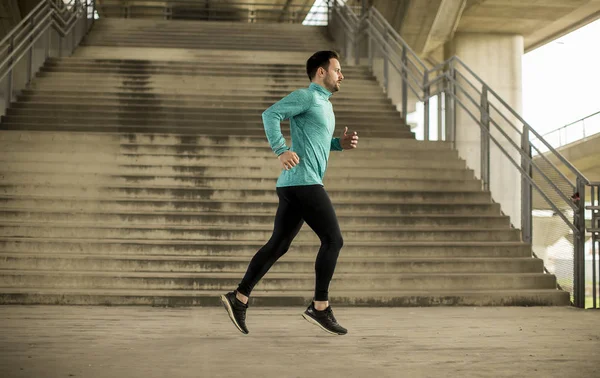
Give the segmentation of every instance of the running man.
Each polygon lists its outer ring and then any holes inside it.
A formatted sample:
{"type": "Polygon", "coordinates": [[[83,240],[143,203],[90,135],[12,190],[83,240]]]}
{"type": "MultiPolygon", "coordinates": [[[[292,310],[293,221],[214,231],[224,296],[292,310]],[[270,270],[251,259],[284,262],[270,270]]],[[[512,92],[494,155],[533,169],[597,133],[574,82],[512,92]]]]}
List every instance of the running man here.
{"type": "Polygon", "coordinates": [[[249,297],[254,287],[277,260],[287,252],[293,240],[305,221],[319,237],[321,244],[315,263],[316,283],[313,301],[302,315],[308,321],[333,334],[343,335],[348,331],[336,321],[328,301],[328,291],[339,253],[343,245],[343,240],[335,211],[322,182],[328,162],[329,152],[356,148],[358,143],[357,132],[349,134],[347,126],[340,138],[332,138],[335,127],[335,117],[329,97],[340,89],[340,85],[344,78],[337,53],[333,51],[319,51],[310,57],[305,65],[310,82],[309,87],[296,90],[267,109],[262,115],[266,135],[273,152],[277,155],[282,167],[276,186],[279,203],[275,218],[273,236],[253,257],[237,290],[221,295],[221,300],[235,326],[244,334],[248,333],[245,321],[249,297]],[[281,132],[280,122],[290,118],[292,145],[289,149],[281,132]]]}

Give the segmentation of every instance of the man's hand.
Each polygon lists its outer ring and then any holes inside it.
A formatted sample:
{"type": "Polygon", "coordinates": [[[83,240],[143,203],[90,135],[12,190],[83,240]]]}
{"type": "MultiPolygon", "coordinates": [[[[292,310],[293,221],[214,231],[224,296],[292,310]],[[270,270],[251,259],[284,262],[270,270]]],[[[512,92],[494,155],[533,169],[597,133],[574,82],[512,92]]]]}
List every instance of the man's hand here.
{"type": "Polygon", "coordinates": [[[299,164],[300,160],[298,156],[295,152],[290,151],[286,151],[278,156],[279,161],[281,162],[282,166],[285,170],[289,170],[298,164],[299,164]]]}
{"type": "Polygon", "coordinates": [[[345,127],[345,129],[340,139],[340,143],[343,149],[345,150],[350,149],[357,148],[358,141],[358,137],[357,132],[354,132],[350,134],[347,134],[348,128],[349,127],[345,127]]]}

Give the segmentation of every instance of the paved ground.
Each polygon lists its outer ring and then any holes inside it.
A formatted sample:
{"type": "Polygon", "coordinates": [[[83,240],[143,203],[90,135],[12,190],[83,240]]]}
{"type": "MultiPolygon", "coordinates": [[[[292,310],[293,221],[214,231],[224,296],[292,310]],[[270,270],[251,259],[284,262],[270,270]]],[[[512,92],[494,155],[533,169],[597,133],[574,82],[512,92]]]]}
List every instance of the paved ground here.
{"type": "Polygon", "coordinates": [[[302,319],[299,313],[304,309],[288,308],[250,308],[248,315],[249,335],[243,335],[236,330],[222,308],[87,307],[32,306],[2,306],[0,310],[0,377],[108,377],[218,377],[271,378],[320,377],[523,377],[600,378],[600,311],[569,308],[524,308],[506,307],[484,308],[336,308],[336,317],[350,332],[344,336],[329,335],[302,319]]]}

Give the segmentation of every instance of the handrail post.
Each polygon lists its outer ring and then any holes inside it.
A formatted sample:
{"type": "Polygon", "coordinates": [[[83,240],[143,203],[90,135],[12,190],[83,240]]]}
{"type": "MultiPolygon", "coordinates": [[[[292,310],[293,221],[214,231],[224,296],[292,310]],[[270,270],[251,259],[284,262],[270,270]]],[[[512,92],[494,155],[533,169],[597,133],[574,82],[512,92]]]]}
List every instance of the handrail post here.
{"type": "Polygon", "coordinates": [[[429,136],[430,116],[429,112],[430,110],[430,101],[429,96],[430,90],[430,86],[428,78],[428,72],[426,71],[423,76],[424,104],[424,140],[427,141],[429,140],[429,136]]]}
{"type": "Polygon", "coordinates": [[[445,105],[445,113],[446,119],[445,123],[446,129],[446,141],[450,141],[454,149],[455,145],[455,115],[454,86],[453,81],[455,78],[454,66],[452,61],[448,63],[446,82],[445,105]]]}
{"type": "Polygon", "coordinates": [[[408,86],[407,81],[408,77],[407,72],[407,55],[406,46],[403,45],[402,52],[402,75],[401,73],[402,79],[402,110],[401,117],[403,125],[407,125],[407,119],[408,97],[408,86]]]}
{"type": "Polygon", "coordinates": [[[389,69],[388,58],[388,51],[387,47],[388,35],[387,29],[385,29],[384,34],[384,38],[385,44],[383,47],[383,56],[384,60],[383,65],[383,74],[384,88],[386,95],[389,95],[389,78],[388,73],[389,69]]]}
{"type": "Polygon", "coordinates": [[[359,53],[360,43],[359,35],[360,29],[360,24],[357,24],[355,30],[353,31],[354,39],[354,50],[355,64],[356,66],[360,65],[360,51],[359,53]]]}
{"type": "MultiPolygon", "coordinates": [[[[33,36],[33,32],[29,40],[29,42],[31,45],[29,49],[28,55],[28,59],[27,76],[27,83],[28,85],[31,81],[33,73],[33,55],[34,51],[33,36]]],[[[30,24],[32,32],[35,28],[34,22],[34,18],[32,16],[30,24]]]]}
{"type": "MultiPolygon", "coordinates": [[[[49,27],[46,31],[47,35],[48,33],[45,49],[45,60],[49,58],[50,54],[50,49],[52,41],[52,27],[49,27]]],[[[48,21],[51,23],[52,23],[52,21],[48,21]]]]}
{"type": "MultiPolygon", "coordinates": [[[[9,108],[12,101],[13,81],[13,68],[11,68],[7,76],[7,90],[6,105],[6,109],[8,109],[9,108]]],[[[10,43],[8,53],[10,54],[13,52],[14,48],[14,37],[13,35],[10,39],[10,43]]],[[[12,66],[13,62],[13,58],[11,57],[7,64],[9,65],[7,66],[12,66]]]]}
{"type": "Polygon", "coordinates": [[[480,151],[480,164],[481,178],[483,182],[483,187],[485,191],[490,191],[490,119],[489,114],[488,91],[487,86],[483,86],[481,94],[480,111],[480,120],[483,127],[481,130],[480,151]]]}
{"type": "Polygon", "coordinates": [[[574,224],[578,231],[577,234],[573,235],[574,257],[574,286],[573,290],[574,294],[574,304],[576,307],[583,308],[585,307],[585,232],[585,182],[581,177],[577,177],[576,182],[576,189],[577,191],[573,197],[574,202],[577,207],[574,213],[574,224]]]}
{"type": "MultiPolygon", "coordinates": [[[[529,181],[525,177],[521,177],[521,221],[522,241],[526,243],[532,243],[532,231],[533,227],[532,222],[532,213],[533,209],[532,198],[532,186],[529,181]]],[[[529,159],[522,157],[521,164],[523,171],[527,173],[528,177],[532,178],[532,165],[531,167],[532,150],[529,138],[529,131],[528,126],[525,125],[521,137],[521,148],[529,159]]]]}
{"type": "MultiPolygon", "coordinates": [[[[592,268],[593,304],[593,308],[597,308],[597,297],[598,273],[596,269],[596,254],[597,252],[596,247],[599,239],[597,231],[592,231],[592,268]]],[[[600,228],[600,218],[598,218],[598,214],[600,210],[596,209],[592,209],[592,214],[590,228],[595,229],[600,228]]],[[[591,206],[597,206],[597,195],[600,195],[598,192],[599,187],[595,185],[591,185],[590,190],[591,197],[590,202],[591,206]]]]}
{"type": "MultiPolygon", "coordinates": [[[[92,18],[91,16],[92,22],[92,26],[95,22],[96,6],[96,0],[93,0],[92,11],[92,18]]],[[[89,26],[88,29],[89,31],[89,26]]]]}
{"type": "Polygon", "coordinates": [[[437,140],[440,141],[442,140],[443,129],[442,124],[443,126],[443,118],[442,113],[443,115],[442,99],[443,98],[441,91],[437,96],[437,140]]]}

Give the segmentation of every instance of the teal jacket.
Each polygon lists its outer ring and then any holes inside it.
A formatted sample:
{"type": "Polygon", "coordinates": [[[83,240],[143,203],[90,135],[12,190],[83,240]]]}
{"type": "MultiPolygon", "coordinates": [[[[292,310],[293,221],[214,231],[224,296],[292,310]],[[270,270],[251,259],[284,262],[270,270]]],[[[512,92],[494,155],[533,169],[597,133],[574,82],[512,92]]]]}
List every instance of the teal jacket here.
{"type": "Polygon", "coordinates": [[[316,83],[311,83],[308,88],[299,89],[291,93],[267,109],[262,115],[266,135],[273,152],[278,156],[289,149],[294,152],[300,157],[300,163],[289,170],[282,170],[277,182],[277,187],[300,186],[322,184],[323,179],[327,166],[330,150],[342,151],[339,138],[332,138],[335,127],[335,118],[332,105],[328,98],[333,94],[316,83]],[[280,122],[290,118],[290,123],[292,143],[291,148],[287,147],[285,139],[282,134],[280,122]]]}

